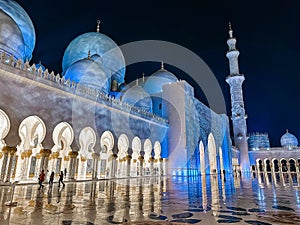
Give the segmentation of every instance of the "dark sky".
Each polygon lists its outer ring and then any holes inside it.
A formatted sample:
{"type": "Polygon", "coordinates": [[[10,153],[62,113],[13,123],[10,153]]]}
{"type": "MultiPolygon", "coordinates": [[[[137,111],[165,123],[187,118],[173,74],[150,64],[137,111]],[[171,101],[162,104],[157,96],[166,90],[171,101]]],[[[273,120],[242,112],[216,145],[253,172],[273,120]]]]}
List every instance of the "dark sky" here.
{"type": "MultiPolygon", "coordinates": [[[[230,115],[229,88],[224,78],[229,74],[228,61],[225,56],[227,49],[226,40],[228,36],[228,20],[232,22],[234,35],[237,39],[237,47],[240,52],[240,72],[244,74],[246,78],[244,85],[244,96],[246,111],[248,115],[248,132],[268,132],[272,146],[279,146],[281,136],[287,129],[300,138],[300,122],[298,118],[300,111],[299,99],[300,69],[300,1],[296,0],[248,1],[181,0],[153,1],[112,1],[88,0],[84,1],[68,0],[27,0],[23,1],[17,0],[22,7],[26,10],[34,23],[37,39],[32,61],[37,63],[41,61],[50,70],[61,73],[61,64],[64,51],[67,46],[75,37],[86,32],[95,31],[97,18],[101,20],[101,32],[107,35],[120,45],[130,42],[144,40],[162,40],[175,43],[185,47],[194,52],[204,60],[216,76],[222,89],[227,102],[227,111],[230,115]]],[[[149,75],[160,67],[158,63],[147,63],[127,68],[126,83],[130,82],[144,72],[149,75]]],[[[185,79],[193,84],[192,80],[185,74],[171,67],[166,66],[170,71],[174,72],[179,79],[185,79]]],[[[204,98],[196,86],[196,96],[200,99],[204,98]]]]}

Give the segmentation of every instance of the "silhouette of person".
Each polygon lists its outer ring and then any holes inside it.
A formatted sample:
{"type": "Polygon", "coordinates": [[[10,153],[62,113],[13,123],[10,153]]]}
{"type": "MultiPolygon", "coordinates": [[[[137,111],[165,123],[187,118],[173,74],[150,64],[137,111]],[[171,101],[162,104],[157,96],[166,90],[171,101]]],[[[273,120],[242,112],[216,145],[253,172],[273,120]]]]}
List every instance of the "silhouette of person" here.
{"type": "Polygon", "coordinates": [[[65,184],[63,181],[64,175],[63,171],[62,170],[59,176],[58,187],[60,187],[60,183],[64,184],[63,185],[64,188],[65,184]]]}
{"type": "Polygon", "coordinates": [[[50,188],[52,188],[55,174],[53,170],[51,174],[50,173],[49,184],[50,188]]]}
{"type": "Polygon", "coordinates": [[[43,190],[44,186],[43,183],[45,179],[45,174],[43,169],[42,172],[40,174],[38,180],[39,178],[39,185],[40,185],[38,189],[39,191],[42,187],[43,190]]]}

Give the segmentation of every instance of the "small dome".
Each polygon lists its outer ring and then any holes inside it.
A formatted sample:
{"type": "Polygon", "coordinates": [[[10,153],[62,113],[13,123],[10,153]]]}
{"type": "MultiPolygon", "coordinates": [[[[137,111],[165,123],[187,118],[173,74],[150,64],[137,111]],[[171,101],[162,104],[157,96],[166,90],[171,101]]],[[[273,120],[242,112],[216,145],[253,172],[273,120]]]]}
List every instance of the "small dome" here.
{"type": "Polygon", "coordinates": [[[172,73],[163,68],[163,63],[161,69],[156,72],[149,77],[147,79],[143,86],[146,92],[150,94],[151,95],[159,93],[161,93],[163,85],[171,83],[176,82],[178,81],[177,77],[172,73]]]}
{"type": "Polygon", "coordinates": [[[143,109],[149,112],[152,112],[152,100],[150,96],[147,92],[145,92],[143,88],[139,86],[134,86],[130,88],[123,94],[122,101],[126,102],[135,106],[143,109]]]}
{"type": "Polygon", "coordinates": [[[68,46],[65,51],[63,58],[62,66],[64,74],[71,65],[77,61],[85,58],[88,51],[92,54],[96,54],[94,58],[95,62],[101,62],[106,75],[112,77],[112,80],[116,80],[118,84],[123,83],[125,75],[125,61],[122,53],[120,49],[116,43],[112,39],[105,35],[101,33],[95,32],[89,32],[81,35],[74,39],[68,46]]]}
{"type": "Polygon", "coordinates": [[[40,63],[36,64],[36,66],[37,71],[40,67],[42,70],[43,71],[45,71],[45,67],[40,63]]]}
{"type": "Polygon", "coordinates": [[[280,141],[282,147],[294,147],[298,146],[298,141],[296,137],[292,134],[287,131],[281,138],[280,141]]]}
{"type": "Polygon", "coordinates": [[[109,89],[109,83],[104,71],[100,66],[100,65],[91,59],[85,58],[87,59],[83,59],[76,62],[68,68],[64,76],[65,80],[71,79],[70,80],[70,81],[74,81],[75,83],[79,83],[86,86],[100,90],[107,94],[109,89]]]}
{"type": "Polygon", "coordinates": [[[0,10],[0,49],[9,55],[13,55],[16,59],[21,59],[23,60],[25,48],[24,40],[20,30],[18,26],[12,18],[7,15],[7,14],[0,10]]]}
{"type": "Polygon", "coordinates": [[[29,61],[32,57],[32,53],[34,49],[36,37],[34,27],[32,22],[30,18],[26,12],[19,4],[12,0],[0,0],[0,9],[4,12],[10,17],[14,20],[21,32],[24,42],[24,51],[22,54],[22,58],[20,58],[24,61],[28,60],[29,61]]]}

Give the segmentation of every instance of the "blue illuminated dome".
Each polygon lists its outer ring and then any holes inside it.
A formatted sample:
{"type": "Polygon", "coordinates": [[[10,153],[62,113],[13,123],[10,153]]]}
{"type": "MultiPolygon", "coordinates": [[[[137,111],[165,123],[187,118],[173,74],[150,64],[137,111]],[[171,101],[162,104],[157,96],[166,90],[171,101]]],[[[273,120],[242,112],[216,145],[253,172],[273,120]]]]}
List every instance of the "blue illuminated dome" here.
{"type": "Polygon", "coordinates": [[[294,147],[298,146],[298,141],[296,137],[292,134],[287,131],[281,138],[280,141],[282,147],[294,147]]]}
{"type": "Polygon", "coordinates": [[[0,51],[2,51],[9,55],[11,55],[15,57],[13,58],[19,59],[23,59],[25,49],[24,46],[25,46],[24,42],[23,37],[20,30],[17,25],[7,14],[2,11],[0,11],[0,51]]]}
{"type": "Polygon", "coordinates": [[[163,68],[163,63],[161,69],[156,72],[149,77],[147,79],[143,87],[144,87],[145,91],[151,95],[159,93],[161,93],[163,85],[171,83],[176,82],[178,81],[177,77],[172,73],[163,68]]]}
{"type": "Polygon", "coordinates": [[[100,65],[90,58],[86,58],[81,60],[80,60],[71,65],[67,70],[64,76],[66,80],[70,79],[71,83],[73,80],[75,83],[79,83],[82,85],[100,90],[107,94],[109,89],[109,81],[100,65]]]}
{"type": "Polygon", "coordinates": [[[66,73],[67,69],[74,63],[86,57],[88,50],[93,55],[97,55],[94,59],[95,62],[100,62],[103,66],[104,71],[106,75],[112,77],[112,79],[116,80],[118,84],[124,83],[125,71],[125,61],[122,53],[120,49],[117,45],[112,39],[105,35],[101,33],[95,32],[90,32],[81,35],[74,39],[68,46],[65,51],[63,58],[62,66],[63,70],[63,74],[66,73]]]}
{"type": "Polygon", "coordinates": [[[149,112],[152,112],[152,100],[149,94],[145,92],[145,91],[142,87],[138,86],[136,86],[129,88],[124,94],[121,100],[130,104],[143,109],[149,112]]]}
{"type": "MultiPolygon", "coordinates": [[[[4,12],[16,23],[19,30],[16,30],[16,33],[21,32],[22,37],[23,41],[24,49],[21,57],[14,55],[15,57],[19,59],[20,58],[24,61],[28,60],[29,61],[32,57],[32,53],[34,49],[36,37],[35,36],[35,32],[33,24],[30,18],[26,12],[19,4],[12,0],[0,0],[0,9],[4,12]]],[[[16,41],[18,45],[17,46],[21,45],[21,42],[20,42],[16,40],[16,41]]],[[[3,39],[1,39],[0,42],[3,43],[3,39]]]]}

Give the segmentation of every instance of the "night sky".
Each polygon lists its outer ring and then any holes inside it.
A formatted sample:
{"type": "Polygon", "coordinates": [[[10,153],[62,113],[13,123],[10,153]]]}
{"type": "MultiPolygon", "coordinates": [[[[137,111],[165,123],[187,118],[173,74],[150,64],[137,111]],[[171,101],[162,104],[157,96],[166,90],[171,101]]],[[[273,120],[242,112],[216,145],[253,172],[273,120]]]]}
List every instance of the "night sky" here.
{"type": "MultiPolygon", "coordinates": [[[[86,32],[95,31],[97,19],[101,19],[101,32],[109,36],[119,45],[134,41],[147,40],[161,40],[175,43],[185,47],[194,52],[205,61],[215,75],[223,91],[227,106],[227,114],[230,115],[230,104],[229,87],[224,78],[229,75],[228,61],[226,57],[228,32],[228,22],[231,21],[237,42],[237,48],[240,52],[240,72],[244,74],[246,79],[244,83],[244,96],[246,111],[248,115],[248,132],[268,132],[272,146],[280,146],[280,136],[288,129],[299,138],[300,134],[300,122],[298,118],[300,111],[299,99],[300,69],[300,1],[277,0],[269,1],[226,1],[200,0],[136,1],[112,1],[88,0],[84,1],[68,0],[28,0],[24,1],[16,0],[25,9],[31,18],[35,27],[37,39],[32,61],[36,63],[41,61],[44,66],[50,70],[61,73],[61,64],[64,51],[69,43],[77,36],[86,32]]],[[[141,76],[142,72],[149,76],[161,66],[157,63],[141,63],[128,67],[125,79],[127,83],[141,76]]],[[[196,96],[205,103],[205,98],[193,80],[186,74],[174,67],[166,65],[167,69],[174,73],[180,79],[185,79],[195,87],[196,96]]]]}

